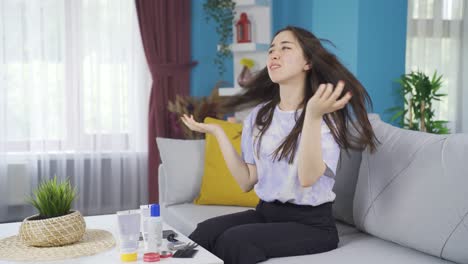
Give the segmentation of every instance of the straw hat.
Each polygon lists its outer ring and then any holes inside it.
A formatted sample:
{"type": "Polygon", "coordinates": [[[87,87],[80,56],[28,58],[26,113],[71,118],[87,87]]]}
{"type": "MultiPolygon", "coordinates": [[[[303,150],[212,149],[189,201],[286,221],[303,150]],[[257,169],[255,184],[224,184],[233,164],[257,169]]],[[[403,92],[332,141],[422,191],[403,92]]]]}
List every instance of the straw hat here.
{"type": "Polygon", "coordinates": [[[19,261],[46,261],[61,260],[93,255],[109,249],[115,246],[115,241],[113,235],[108,231],[92,229],[87,229],[82,239],[76,243],[57,247],[38,247],[28,246],[21,240],[19,236],[12,236],[0,240],[0,260],[19,261]]]}

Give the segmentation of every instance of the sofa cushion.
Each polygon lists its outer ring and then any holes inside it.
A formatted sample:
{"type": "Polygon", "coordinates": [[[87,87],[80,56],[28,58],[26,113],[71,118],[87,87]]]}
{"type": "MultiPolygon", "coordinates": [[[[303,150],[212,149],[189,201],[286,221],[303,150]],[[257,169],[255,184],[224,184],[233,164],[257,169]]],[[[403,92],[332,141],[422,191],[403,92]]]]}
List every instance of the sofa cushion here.
{"type": "Polygon", "coordinates": [[[372,154],[367,150],[363,152],[362,160],[354,202],[354,220],[357,227],[373,235],[435,256],[461,263],[468,263],[468,230],[466,223],[468,208],[468,178],[465,170],[468,154],[468,135],[437,135],[402,129],[380,122],[373,127],[377,137],[381,143],[377,148],[376,152],[372,154]]]}
{"type": "MultiPolygon", "coordinates": [[[[206,137],[205,154],[204,172],[199,196],[194,200],[195,204],[206,205],[220,205],[255,206],[259,200],[254,190],[245,193],[240,187],[230,172],[227,166],[217,140],[213,135],[207,133],[206,137]]],[[[213,123],[221,126],[236,151],[240,154],[241,144],[241,140],[242,124],[232,123],[225,121],[212,118],[205,118],[205,123],[213,123]]]]}
{"type": "MultiPolygon", "coordinates": [[[[336,196],[333,206],[333,213],[335,218],[354,226],[353,211],[353,202],[357,180],[361,162],[362,150],[353,150],[349,149],[348,151],[344,150],[341,150],[340,157],[338,164],[333,191],[335,192],[336,196]]],[[[368,117],[371,124],[375,124],[381,121],[378,114],[369,114],[368,117]]],[[[353,136],[357,136],[356,130],[350,124],[351,133],[353,136]]]]}
{"type": "Polygon", "coordinates": [[[213,217],[244,211],[253,208],[247,207],[230,206],[210,205],[197,205],[189,203],[185,203],[183,204],[171,205],[169,206],[163,205],[161,214],[164,221],[178,230],[183,234],[187,236],[194,231],[198,223],[213,217]]]}
{"type": "Polygon", "coordinates": [[[317,263],[332,263],[363,264],[373,263],[384,264],[406,263],[417,264],[452,264],[452,262],[447,261],[407,248],[401,246],[363,233],[356,233],[351,235],[340,237],[340,242],[338,248],[328,252],[316,254],[289,257],[273,258],[261,263],[264,264],[281,264],[285,263],[292,264],[317,263]]]}
{"type": "Polygon", "coordinates": [[[335,192],[336,196],[332,209],[335,218],[351,225],[354,225],[353,212],[353,201],[361,160],[361,151],[350,150],[346,151],[341,149],[340,157],[337,168],[333,190],[335,192]]]}
{"type": "Polygon", "coordinates": [[[164,182],[159,184],[164,184],[164,186],[160,186],[163,191],[160,195],[165,204],[169,205],[191,201],[197,196],[200,188],[203,171],[203,167],[205,148],[205,140],[183,140],[164,138],[156,138],[157,143],[162,163],[164,164],[164,172],[171,177],[164,177],[164,182]]]}
{"type": "MultiPolygon", "coordinates": [[[[329,252],[318,254],[270,259],[263,263],[267,264],[286,263],[294,264],[311,263],[345,263],[352,264],[373,263],[386,264],[401,263],[424,264],[448,264],[452,262],[442,260],[398,245],[360,232],[355,228],[349,225],[337,222],[338,231],[340,238],[340,242],[338,248],[329,252]]],[[[239,212],[246,210],[253,209],[246,207],[222,206],[196,205],[188,203],[168,206],[162,205],[162,210],[161,214],[165,222],[177,229],[184,235],[187,236],[195,229],[198,223],[210,218],[222,215],[239,212]]]]}
{"type": "MultiPolygon", "coordinates": [[[[248,207],[225,206],[203,205],[197,205],[187,203],[168,206],[162,206],[162,216],[164,220],[172,226],[180,231],[185,235],[189,235],[196,228],[197,224],[210,218],[233,213],[241,212],[247,210],[252,210],[252,208],[248,207]]],[[[352,234],[359,232],[356,228],[344,223],[337,222],[337,226],[339,237],[352,234]]]]}

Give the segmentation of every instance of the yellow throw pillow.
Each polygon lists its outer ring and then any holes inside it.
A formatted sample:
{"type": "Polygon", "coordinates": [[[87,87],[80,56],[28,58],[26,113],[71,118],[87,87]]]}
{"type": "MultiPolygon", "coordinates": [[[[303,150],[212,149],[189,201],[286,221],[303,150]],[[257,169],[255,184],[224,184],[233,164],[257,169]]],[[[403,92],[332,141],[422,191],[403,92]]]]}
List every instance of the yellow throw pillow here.
{"type": "MultiPolygon", "coordinates": [[[[194,201],[195,204],[214,205],[232,205],[252,207],[257,205],[259,199],[253,190],[246,193],[242,191],[238,184],[228,169],[216,138],[212,135],[206,134],[204,174],[199,196],[194,201]]],[[[241,140],[242,124],[233,123],[208,117],[203,121],[206,123],[212,123],[219,124],[222,128],[238,153],[241,153],[241,140]]]]}

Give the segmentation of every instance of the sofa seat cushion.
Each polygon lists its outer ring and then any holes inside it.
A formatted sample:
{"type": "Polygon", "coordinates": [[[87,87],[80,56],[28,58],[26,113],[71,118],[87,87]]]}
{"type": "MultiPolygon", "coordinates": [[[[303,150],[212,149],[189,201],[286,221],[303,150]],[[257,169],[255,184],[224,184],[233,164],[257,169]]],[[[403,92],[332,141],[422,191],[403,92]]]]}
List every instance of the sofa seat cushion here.
{"type": "MultiPolygon", "coordinates": [[[[270,264],[275,264],[286,263],[290,264],[315,263],[336,263],[359,264],[375,263],[384,264],[405,263],[420,264],[445,264],[452,263],[390,242],[362,233],[352,226],[337,221],[337,227],[340,238],[339,248],[329,252],[319,254],[289,257],[279,258],[274,258],[261,263],[270,264]]],[[[244,211],[253,208],[245,207],[202,205],[197,205],[189,203],[165,206],[163,203],[161,213],[164,220],[183,234],[187,236],[195,229],[198,223],[210,218],[222,215],[244,211]]]]}
{"type": "Polygon", "coordinates": [[[164,221],[175,228],[183,234],[187,236],[193,232],[197,226],[197,224],[203,221],[213,217],[244,211],[253,208],[245,207],[231,206],[209,205],[197,205],[190,203],[183,203],[185,204],[169,205],[167,206],[163,204],[161,207],[161,214],[164,221]]]}
{"type": "MultiPolygon", "coordinates": [[[[165,221],[183,234],[187,236],[193,231],[194,231],[198,223],[213,217],[244,211],[253,208],[245,207],[224,206],[204,205],[198,205],[187,203],[175,205],[162,206],[162,216],[165,221]]],[[[337,221],[337,226],[339,237],[357,233],[360,232],[355,228],[347,224],[337,221]]]]}
{"type": "Polygon", "coordinates": [[[335,263],[358,264],[373,264],[377,263],[382,264],[408,263],[415,264],[448,264],[453,262],[446,261],[399,245],[392,242],[390,242],[362,233],[355,233],[344,236],[340,236],[340,242],[337,249],[325,253],[279,258],[273,258],[261,263],[264,264],[281,264],[285,263],[292,264],[315,263],[335,263]]]}

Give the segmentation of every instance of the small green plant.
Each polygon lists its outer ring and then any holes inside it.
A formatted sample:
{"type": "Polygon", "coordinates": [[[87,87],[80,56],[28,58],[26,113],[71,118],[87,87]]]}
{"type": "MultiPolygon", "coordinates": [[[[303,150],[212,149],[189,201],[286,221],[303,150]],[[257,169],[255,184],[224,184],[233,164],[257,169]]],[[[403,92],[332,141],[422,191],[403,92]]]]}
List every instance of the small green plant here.
{"type": "Polygon", "coordinates": [[[395,112],[391,120],[392,121],[399,119],[400,121],[400,126],[407,129],[439,134],[447,134],[450,132],[446,125],[449,121],[438,120],[434,120],[434,110],[432,106],[433,101],[440,101],[446,94],[439,93],[439,91],[442,86],[442,75],[438,76],[436,71],[431,78],[422,72],[413,72],[401,76],[401,78],[397,80],[400,84],[399,92],[404,101],[404,106],[393,107],[387,110],[389,112],[395,112]]]}
{"type": "Polygon", "coordinates": [[[54,178],[43,182],[39,184],[38,188],[33,192],[35,197],[28,197],[28,203],[35,207],[39,212],[39,218],[43,219],[61,216],[68,214],[70,211],[73,200],[77,197],[77,193],[76,188],[72,188],[69,180],[59,183],[55,175],[54,178]]]}
{"type": "Polygon", "coordinates": [[[216,31],[219,37],[219,48],[217,52],[217,56],[215,57],[214,62],[217,67],[220,76],[222,76],[226,69],[224,64],[224,60],[231,57],[232,55],[228,42],[232,39],[232,27],[234,22],[235,10],[236,5],[234,1],[230,0],[208,0],[203,4],[203,8],[206,14],[206,21],[213,19],[216,24],[216,31]]]}

